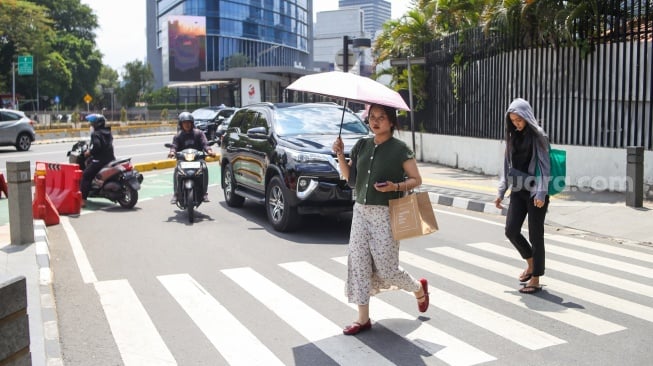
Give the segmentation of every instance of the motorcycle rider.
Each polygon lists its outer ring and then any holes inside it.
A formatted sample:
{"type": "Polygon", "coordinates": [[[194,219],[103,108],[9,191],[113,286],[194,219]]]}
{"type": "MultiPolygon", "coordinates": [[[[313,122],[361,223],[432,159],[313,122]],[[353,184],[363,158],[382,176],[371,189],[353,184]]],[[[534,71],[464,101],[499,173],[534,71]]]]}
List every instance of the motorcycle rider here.
{"type": "Polygon", "coordinates": [[[106,125],[106,120],[104,116],[100,114],[90,114],[84,119],[91,124],[91,139],[89,149],[84,152],[84,156],[91,159],[87,160],[80,184],[80,188],[82,195],[82,207],[85,207],[88,195],[94,178],[105,165],[116,159],[114,155],[113,138],[110,127],[106,125]]]}
{"type": "MultiPolygon", "coordinates": [[[[176,151],[191,148],[205,152],[210,156],[215,157],[216,153],[211,149],[205,136],[202,131],[194,127],[194,118],[190,112],[181,112],[178,117],[179,132],[174,136],[168,158],[175,158],[176,151]]],[[[204,180],[203,185],[204,193],[203,198],[203,202],[209,202],[208,194],[207,190],[208,186],[208,169],[205,163],[202,166],[204,180]]],[[[178,183],[176,178],[173,174],[174,193],[169,203],[173,204],[177,204],[177,187],[178,183]]]]}

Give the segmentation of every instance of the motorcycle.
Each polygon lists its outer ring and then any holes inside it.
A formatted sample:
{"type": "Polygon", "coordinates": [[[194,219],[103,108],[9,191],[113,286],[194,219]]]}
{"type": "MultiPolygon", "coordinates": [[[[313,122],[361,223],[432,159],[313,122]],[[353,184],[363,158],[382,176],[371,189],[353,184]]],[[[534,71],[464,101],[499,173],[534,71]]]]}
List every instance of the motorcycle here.
{"type": "MultiPolygon", "coordinates": [[[[103,167],[93,180],[88,197],[98,197],[105,198],[113,202],[117,202],[123,208],[130,209],[134,207],[138,200],[138,191],[143,180],[143,175],[136,170],[131,162],[131,158],[124,158],[126,159],[114,160],[103,167]]],[[[87,158],[83,155],[89,148],[89,142],[83,140],[75,143],[67,154],[69,163],[74,164],[78,164],[82,172],[85,168],[87,158]]]]}
{"type": "MultiPolygon", "coordinates": [[[[174,178],[177,183],[175,192],[177,199],[176,205],[179,208],[187,211],[189,223],[194,222],[194,210],[201,205],[206,190],[205,183],[204,169],[206,166],[205,158],[207,155],[205,152],[190,148],[175,152],[177,163],[174,173],[174,178]]],[[[167,142],[164,146],[170,149],[173,145],[167,142]]],[[[216,141],[210,141],[208,145],[213,145],[216,141]]]]}

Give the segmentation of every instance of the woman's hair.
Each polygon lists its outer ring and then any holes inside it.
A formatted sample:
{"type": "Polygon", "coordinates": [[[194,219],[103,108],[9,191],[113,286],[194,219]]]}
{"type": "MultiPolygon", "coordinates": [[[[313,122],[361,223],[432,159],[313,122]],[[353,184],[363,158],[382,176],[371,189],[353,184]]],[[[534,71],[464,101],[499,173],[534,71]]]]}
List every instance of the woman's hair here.
{"type": "Polygon", "coordinates": [[[383,109],[388,118],[391,123],[391,132],[394,132],[397,127],[398,129],[398,124],[397,113],[396,109],[392,107],[386,106],[379,104],[372,104],[369,109],[368,115],[368,119],[373,108],[377,107],[383,109]]]}

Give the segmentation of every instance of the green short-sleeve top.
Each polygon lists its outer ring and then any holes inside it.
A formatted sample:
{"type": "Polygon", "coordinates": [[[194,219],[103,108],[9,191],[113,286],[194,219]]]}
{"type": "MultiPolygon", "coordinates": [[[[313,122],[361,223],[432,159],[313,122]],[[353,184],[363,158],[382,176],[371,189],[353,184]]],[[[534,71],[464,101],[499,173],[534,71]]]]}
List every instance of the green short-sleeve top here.
{"type": "Polygon", "coordinates": [[[414,158],[414,152],[402,141],[393,137],[379,145],[375,144],[373,138],[364,138],[358,141],[353,147],[350,155],[352,160],[356,162],[356,179],[355,184],[356,198],[356,202],[360,204],[371,205],[383,205],[387,206],[389,200],[401,197],[404,192],[379,192],[374,187],[374,183],[378,181],[390,181],[398,183],[404,181],[406,174],[403,168],[403,163],[407,160],[414,158]]]}

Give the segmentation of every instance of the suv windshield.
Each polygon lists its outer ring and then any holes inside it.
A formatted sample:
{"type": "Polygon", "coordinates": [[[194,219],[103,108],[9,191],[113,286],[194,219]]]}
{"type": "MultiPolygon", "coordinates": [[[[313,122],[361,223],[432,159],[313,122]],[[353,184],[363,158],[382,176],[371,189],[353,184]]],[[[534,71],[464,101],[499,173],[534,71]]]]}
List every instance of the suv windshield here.
{"type": "MultiPolygon", "coordinates": [[[[298,107],[279,108],[276,112],[275,129],[279,135],[321,134],[338,134],[340,130],[340,123],[343,116],[342,107],[338,108],[319,106],[296,106],[298,107]]],[[[353,113],[347,111],[344,115],[342,127],[342,134],[367,134],[369,131],[366,125],[353,113]]]]}
{"type": "Polygon", "coordinates": [[[213,119],[218,112],[218,111],[210,109],[198,109],[194,111],[193,110],[192,114],[195,119],[213,119]]]}

